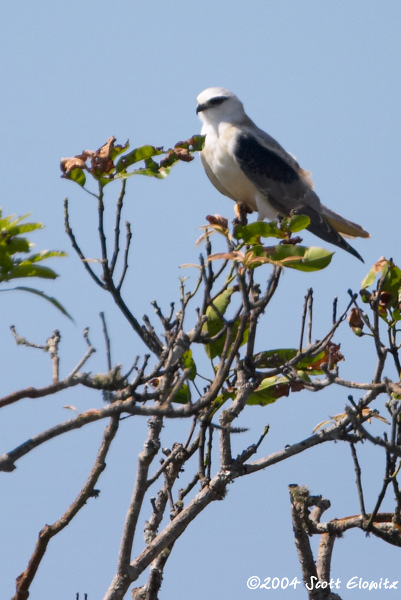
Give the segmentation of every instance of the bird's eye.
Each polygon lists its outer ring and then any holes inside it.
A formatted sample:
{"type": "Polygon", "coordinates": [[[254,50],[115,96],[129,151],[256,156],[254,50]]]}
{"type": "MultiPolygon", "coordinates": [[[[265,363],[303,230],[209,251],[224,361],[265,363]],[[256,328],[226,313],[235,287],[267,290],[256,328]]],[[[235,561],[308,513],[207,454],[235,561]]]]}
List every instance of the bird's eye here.
{"type": "Polygon", "coordinates": [[[216,106],[222,104],[227,98],[223,96],[219,96],[221,97],[215,97],[210,99],[209,104],[209,105],[214,106],[216,106]]]}

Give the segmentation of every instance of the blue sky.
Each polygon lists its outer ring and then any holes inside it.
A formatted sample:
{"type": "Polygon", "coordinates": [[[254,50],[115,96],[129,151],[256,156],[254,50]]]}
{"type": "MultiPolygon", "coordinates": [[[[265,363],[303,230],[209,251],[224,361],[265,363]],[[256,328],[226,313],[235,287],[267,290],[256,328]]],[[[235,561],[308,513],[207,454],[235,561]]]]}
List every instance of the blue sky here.
{"type": "MultiPolygon", "coordinates": [[[[39,0],[33,4],[5,3],[0,24],[2,145],[1,205],[5,214],[31,212],[34,220],[45,223],[45,231],[35,234],[36,247],[67,250],[69,257],[53,264],[61,278],[39,287],[60,299],[76,319],[73,325],[40,300],[17,293],[2,294],[0,395],[28,385],[46,385],[51,375],[48,357],[14,346],[8,328],[13,323],[21,334],[40,344],[57,328],[62,332],[62,374],[67,374],[86,350],[81,333],[87,325],[98,351],[88,368],[94,372],[106,370],[99,313],[103,309],[114,332],[115,361],[128,365],[142,349],[114,311],[112,302],[89,282],[63,231],[63,198],[69,195],[72,222],[90,257],[96,255],[96,208],[91,198],[74,185],[60,178],[59,158],[101,146],[111,134],[122,142],[169,146],[201,130],[195,111],[197,94],[208,86],[224,86],[238,94],[251,118],[296,156],[302,167],[312,171],[317,193],[325,204],[362,225],[371,233],[371,239],[354,242],[366,265],[338,250],[329,269],[317,274],[286,273],[261,335],[261,342],[271,348],[297,344],[302,300],[309,286],[315,290],[315,337],[319,339],[330,327],[332,298],[338,296],[341,309],[348,300],[347,289],[357,290],[370,265],[383,255],[401,263],[399,236],[400,106],[401,6],[399,2],[266,0],[204,2],[140,3],[135,1],[50,3],[39,0]]],[[[178,542],[166,571],[161,598],[193,598],[229,596],[235,600],[252,598],[245,581],[250,576],[301,577],[291,531],[287,485],[294,482],[308,484],[312,491],[332,499],[331,517],[359,512],[354,486],[343,492],[343,480],[355,480],[348,450],[336,444],[235,483],[225,501],[211,506],[178,542]]],[[[138,315],[152,312],[149,302],[156,297],[164,307],[177,298],[181,263],[196,262],[200,250],[194,245],[207,214],[220,213],[232,219],[233,204],[210,185],[198,160],[177,166],[165,181],[131,178],[124,217],[133,222],[134,248],[128,286],[132,286],[132,302],[138,315]]],[[[31,592],[32,600],[55,597],[66,600],[88,593],[88,600],[101,599],[113,574],[121,529],[135,474],[135,453],[141,445],[146,423],[127,421],[110,457],[110,470],[101,481],[102,493],[50,547],[31,592]]],[[[12,595],[15,577],[23,570],[42,526],[58,518],[84,482],[102,432],[97,425],[42,447],[22,460],[13,474],[4,474],[0,502],[0,585],[5,598],[12,595]]],[[[266,454],[308,436],[317,423],[343,409],[347,393],[333,388],[320,395],[299,394],[263,409],[248,410],[243,421],[251,431],[237,443],[243,447],[259,436],[261,422],[272,424],[272,432],[261,451],[266,454]]],[[[25,402],[3,410],[0,428],[1,452],[6,452],[40,431],[71,416],[62,406],[73,403],[81,412],[102,402],[96,394],[77,390],[52,399],[25,402]]],[[[335,577],[396,578],[399,563],[396,550],[355,532],[336,543],[333,567],[335,577]]],[[[357,340],[345,326],[339,336],[346,359],[340,370],[344,378],[370,379],[374,362],[369,340],[357,340]]],[[[368,496],[373,504],[382,473],[382,464],[370,464],[377,456],[367,448],[361,460],[369,471],[368,496]]],[[[186,430],[186,424],[177,424],[164,434],[170,443],[186,430]]],[[[305,243],[317,244],[312,234],[304,234],[305,243]]],[[[287,597],[288,593],[276,590],[275,599],[287,597]]]]}

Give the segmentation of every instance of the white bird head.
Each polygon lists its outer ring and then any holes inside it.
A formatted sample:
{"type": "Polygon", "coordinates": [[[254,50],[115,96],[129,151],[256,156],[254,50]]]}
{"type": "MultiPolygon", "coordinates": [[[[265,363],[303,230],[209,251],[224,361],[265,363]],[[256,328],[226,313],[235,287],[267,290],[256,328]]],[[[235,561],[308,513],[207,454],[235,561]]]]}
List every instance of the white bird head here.
{"type": "Polygon", "coordinates": [[[233,93],[226,89],[221,87],[213,87],[205,90],[198,95],[196,112],[204,124],[216,125],[223,121],[227,121],[231,123],[237,123],[243,121],[245,114],[243,105],[239,99],[233,93]]]}

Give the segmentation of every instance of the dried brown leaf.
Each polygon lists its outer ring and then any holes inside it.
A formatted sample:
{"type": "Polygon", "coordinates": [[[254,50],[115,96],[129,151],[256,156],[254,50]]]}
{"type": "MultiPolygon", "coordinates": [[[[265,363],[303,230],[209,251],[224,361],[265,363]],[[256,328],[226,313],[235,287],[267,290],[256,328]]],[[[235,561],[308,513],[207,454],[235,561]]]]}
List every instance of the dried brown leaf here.
{"type": "Polygon", "coordinates": [[[86,155],[84,159],[82,154],[74,157],[68,158],[62,158],[60,162],[60,167],[63,173],[68,174],[74,169],[77,168],[85,169],[86,167],[85,163],[86,159],[86,155]]]}
{"type": "Polygon", "coordinates": [[[212,255],[207,259],[209,260],[224,259],[240,261],[240,262],[244,262],[244,255],[242,252],[238,251],[233,251],[231,252],[221,253],[217,253],[212,255]]]}
{"type": "Polygon", "coordinates": [[[383,272],[382,271],[388,262],[385,258],[386,257],[382,257],[373,265],[371,270],[375,272],[377,274],[381,272],[383,272]]]}
{"type": "Polygon", "coordinates": [[[91,162],[91,171],[94,172],[108,173],[114,168],[114,164],[111,158],[111,152],[114,146],[114,143],[116,139],[114,136],[111,136],[104,145],[99,148],[96,152],[91,151],[87,151],[91,162]]]}
{"type": "Polygon", "coordinates": [[[323,364],[327,365],[330,361],[332,367],[336,365],[340,361],[344,360],[344,356],[339,352],[341,344],[336,344],[329,342],[326,347],[324,352],[324,356],[307,366],[307,370],[321,370],[323,364]]]}
{"type": "MultiPolygon", "coordinates": [[[[63,173],[67,175],[73,170],[77,168],[83,169],[99,175],[108,173],[115,167],[111,157],[111,153],[114,147],[115,137],[111,136],[104,145],[100,147],[97,151],[89,150],[85,150],[80,154],[73,157],[65,158],[61,159],[60,166],[63,173]],[[90,168],[87,164],[88,159],[90,162],[90,168]]],[[[119,149],[124,148],[121,146],[117,146],[119,149]]]]}
{"type": "Polygon", "coordinates": [[[223,228],[226,229],[228,228],[228,219],[220,215],[216,214],[214,215],[208,215],[206,216],[206,220],[212,225],[218,225],[223,228]]]}
{"type": "Polygon", "coordinates": [[[349,327],[362,329],[364,325],[364,323],[361,317],[359,309],[354,307],[355,308],[352,308],[349,315],[347,319],[350,325],[351,326],[349,327]]]}
{"type": "MultiPolygon", "coordinates": [[[[389,425],[390,425],[389,421],[385,418],[381,416],[378,412],[367,407],[362,409],[362,417],[367,418],[367,420],[370,424],[372,422],[372,418],[374,418],[389,425]]],[[[314,433],[321,428],[327,425],[334,425],[338,423],[347,417],[347,413],[343,412],[345,413],[340,413],[330,417],[330,420],[326,420],[319,423],[313,430],[314,433]]]]}

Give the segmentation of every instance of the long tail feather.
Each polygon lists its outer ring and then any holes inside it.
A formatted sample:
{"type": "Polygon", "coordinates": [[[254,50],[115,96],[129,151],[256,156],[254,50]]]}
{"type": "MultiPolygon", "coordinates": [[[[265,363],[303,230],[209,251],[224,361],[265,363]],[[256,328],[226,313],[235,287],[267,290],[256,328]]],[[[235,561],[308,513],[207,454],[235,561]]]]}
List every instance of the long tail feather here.
{"type": "Polygon", "coordinates": [[[334,228],[337,231],[341,234],[347,237],[353,238],[357,237],[368,238],[370,237],[369,233],[367,232],[359,225],[342,217],[342,216],[338,214],[326,207],[327,206],[322,205],[323,213],[326,218],[334,228]]]}
{"type": "Polygon", "coordinates": [[[310,224],[306,229],[325,241],[337,246],[348,252],[363,262],[363,258],[359,254],[338,232],[324,215],[320,214],[312,208],[307,206],[301,206],[291,212],[295,214],[307,215],[310,219],[310,224]]]}

